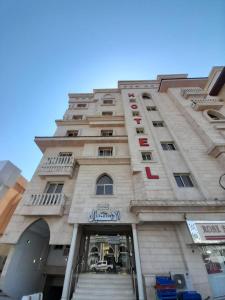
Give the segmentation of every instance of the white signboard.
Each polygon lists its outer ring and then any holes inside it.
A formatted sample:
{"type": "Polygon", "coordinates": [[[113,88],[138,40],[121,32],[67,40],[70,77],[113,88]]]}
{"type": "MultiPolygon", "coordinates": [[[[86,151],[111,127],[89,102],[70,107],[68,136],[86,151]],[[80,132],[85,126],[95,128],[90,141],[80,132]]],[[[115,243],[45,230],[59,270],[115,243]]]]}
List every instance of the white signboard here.
{"type": "Polygon", "coordinates": [[[104,206],[99,206],[90,213],[89,218],[89,222],[101,222],[116,221],[120,220],[120,211],[115,209],[111,209],[108,205],[102,205],[104,206]]]}
{"type": "Polygon", "coordinates": [[[197,243],[203,243],[207,244],[214,243],[225,243],[225,222],[221,221],[187,221],[187,224],[191,234],[194,242],[197,243]]]}

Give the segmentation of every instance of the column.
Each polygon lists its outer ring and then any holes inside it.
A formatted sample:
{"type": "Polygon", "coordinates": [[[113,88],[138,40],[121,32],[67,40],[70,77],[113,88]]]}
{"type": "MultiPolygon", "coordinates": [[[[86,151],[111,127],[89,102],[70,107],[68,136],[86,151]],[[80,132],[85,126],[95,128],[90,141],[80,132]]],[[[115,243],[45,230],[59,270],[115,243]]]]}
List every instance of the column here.
{"type": "Polygon", "coordinates": [[[132,224],[133,241],[134,247],[135,256],[136,272],[137,278],[138,292],[139,300],[144,300],[144,295],[143,280],[142,276],[141,265],[139,249],[138,240],[137,235],[136,224],[132,224]]]}
{"type": "Polygon", "coordinates": [[[75,252],[76,240],[77,238],[78,224],[74,224],[73,233],[72,232],[72,237],[69,254],[67,263],[65,275],[63,288],[61,300],[68,300],[68,298],[70,291],[69,292],[71,278],[72,274],[73,265],[73,261],[75,252]]]}

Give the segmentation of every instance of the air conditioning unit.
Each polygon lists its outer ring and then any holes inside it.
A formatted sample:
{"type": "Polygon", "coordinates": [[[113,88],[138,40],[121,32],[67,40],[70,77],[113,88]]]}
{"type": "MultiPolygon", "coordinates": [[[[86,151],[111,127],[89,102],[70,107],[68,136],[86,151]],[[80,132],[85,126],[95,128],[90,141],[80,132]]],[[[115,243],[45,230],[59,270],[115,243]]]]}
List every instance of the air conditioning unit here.
{"type": "Polygon", "coordinates": [[[175,281],[177,290],[179,291],[192,290],[193,290],[193,286],[191,280],[191,279],[188,273],[183,273],[175,274],[177,273],[172,273],[171,276],[174,281],[175,281]]]}

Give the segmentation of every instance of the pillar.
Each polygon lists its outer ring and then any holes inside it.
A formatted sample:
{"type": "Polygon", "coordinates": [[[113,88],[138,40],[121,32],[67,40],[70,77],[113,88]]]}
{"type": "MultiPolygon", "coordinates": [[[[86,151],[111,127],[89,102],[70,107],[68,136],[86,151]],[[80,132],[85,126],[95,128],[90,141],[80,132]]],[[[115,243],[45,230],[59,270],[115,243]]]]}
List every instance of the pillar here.
{"type": "Polygon", "coordinates": [[[77,238],[78,224],[74,224],[73,233],[72,232],[72,237],[69,254],[67,263],[65,275],[63,288],[61,300],[68,300],[68,298],[70,291],[69,291],[71,280],[73,268],[73,261],[75,252],[76,240],[77,238]]]}
{"type": "Polygon", "coordinates": [[[144,300],[144,294],[143,281],[141,267],[140,255],[138,241],[137,235],[136,224],[132,224],[133,243],[134,245],[135,260],[136,268],[136,274],[137,278],[138,292],[139,300],[144,300]]]}

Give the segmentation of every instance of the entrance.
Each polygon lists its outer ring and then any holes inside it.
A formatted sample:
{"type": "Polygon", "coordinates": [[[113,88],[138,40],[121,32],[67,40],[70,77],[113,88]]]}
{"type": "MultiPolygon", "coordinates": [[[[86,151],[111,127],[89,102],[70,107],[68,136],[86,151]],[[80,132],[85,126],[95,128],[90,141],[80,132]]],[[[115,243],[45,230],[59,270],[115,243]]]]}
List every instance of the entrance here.
{"type": "Polygon", "coordinates": [[[85,225],[82,229],[82,235],[79,254],[80,260],[80,272],[102,272],[125,273],[129,273],[131,268],[134,269],[133,243],[132,238],[132,232],[130,226],[123,225],[119,226],[111,225],[85,225]]]}

